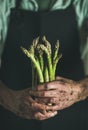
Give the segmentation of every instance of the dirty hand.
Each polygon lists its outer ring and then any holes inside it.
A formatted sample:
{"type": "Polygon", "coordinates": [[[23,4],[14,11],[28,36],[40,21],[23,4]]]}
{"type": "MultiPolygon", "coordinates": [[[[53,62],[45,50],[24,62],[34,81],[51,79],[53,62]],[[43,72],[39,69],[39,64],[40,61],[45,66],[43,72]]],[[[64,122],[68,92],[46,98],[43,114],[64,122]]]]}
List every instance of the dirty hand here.
{"type": "Polygon", "coordinates": [[[29,93],[30,93],[31,89],[28,88],[28,89],[21,90],[17,91],[9,89],[6,85],[1,82],[0,83],[0,105],[4,107],[4,108],[9,110],[15,113],[16,115],[26,119],[31,119],[42,120],[50,118],[56,115],[57,113],[57,111],[52,111],[54,112],[49,111],[50,109],[48,105],[43,104],[39,103],[32,98],[29,93]]]}
{"type": "MultiPolygon", "coordinates": [[[[82,100],[81,97],[83,89],[81,87],[80,82],[75,81],[61,77],[57,77],[55,81],[49,82],[50,83],[40,84],[41,85],[37,86],[36,91],[30,91],[30,93],[31,95],[36,97],[36,101],[40,103],[49,105],[51,107],[51,111],[54,111],[61,110],[68,107],[77,102],[81,100],[82,100]]],[[[82,97],[83,99],[85,98],[83,97],[82,97]]]]}
{"type": "Polygon", "coordinates": [[[31,119],[42,120],[50,118],[56,115],[57,113],[57,111],[52,111],[54,112],[49,111],[50,109],[48,105],[43,104],[39,103],[36,101],[29,95],[30,91],[31,90],[27,89],[25,90],[17,91],[17,92],[15,91],[13,95],[14,95],[12,99],[12,105],[11,110],[17,114],[17,115],[26,119],[31,119]]]}

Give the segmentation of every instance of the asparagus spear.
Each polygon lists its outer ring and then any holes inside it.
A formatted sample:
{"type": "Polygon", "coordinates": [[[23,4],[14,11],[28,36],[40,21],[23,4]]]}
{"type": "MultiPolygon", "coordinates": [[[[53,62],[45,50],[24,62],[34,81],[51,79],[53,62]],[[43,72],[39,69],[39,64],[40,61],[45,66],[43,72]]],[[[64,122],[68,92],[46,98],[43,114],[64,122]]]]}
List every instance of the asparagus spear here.
{"type": "Polygon", "coordinates": [[[29,57],[32,62],[33,70],[33,74],[31,75],[33,75],[32,79],[33,77],[33,83],[34,81],[34,69],[36,69],[37,74],[39,81],[39,83],[41,83],[55,80],[55,77],[56,67],[59,60],[62,56],[63,55],[59,55],[58,57],[59,45],[59,41],[56,42],[55,47],[54,56],[52,56],[52,52],[51,45],[48,40],[47,40],[45,36],[44,35],[42,39],[43,43],[40,44],[39,41],[39,37],[38,37],[35,39],[33,41],[29,49],[28,50],[23,47],[21,47],[22,51],[28,56],[26,57],[29,57]],[[46,54],[47,60],[45,63],[44,59],[44,53],[46,54]]]}
{"type": "Polygon", "coordinates": [[[55,45],[55,47],[53,59],[53,74],[55,78],[55,76],[57,64],[60,59],[62,56],[62,54],[58,55],[59,49],[59,41],[58,39],[55,45]]]}
{"type": "Polygon", "coordinates": [[[36,59],[32,52],[29,50],[29,51],[26,49],[22,47],[21,46],[22,51],[28,56],[26,57],[29,57],[33,63],[34,67],[36,68],[38,76],[40,83],[43,83],[44,81],[43,75],[40,67],[39,61],[37,60],[36,59]]]}

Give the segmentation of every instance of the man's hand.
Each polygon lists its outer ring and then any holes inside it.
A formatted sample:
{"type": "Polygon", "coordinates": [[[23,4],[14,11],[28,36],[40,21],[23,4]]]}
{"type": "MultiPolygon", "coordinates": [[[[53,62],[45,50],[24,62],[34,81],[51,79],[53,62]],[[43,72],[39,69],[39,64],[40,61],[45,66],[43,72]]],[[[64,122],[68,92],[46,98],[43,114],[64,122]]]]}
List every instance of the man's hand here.
{"type": "Polygon", "coordinates": [[[30,89],[27,89],[19,91],[15,91],[11,90],[6,87],[5,86],[5,85],[0,82],[0,104],[5,108],[13,112],[17,115],[23,118],[28,119],[33,119],[42,120],[50,118],[56,115],[57,113],[57,111],[52,111],[54,112],[49,111],[50,109],[51,108],[47,105],[39,103],[32,98],[29,93],[30,93],[30,89]]]}
{"type": "Polygon", "coordinates": [[[79,82],[64,78],[60,77],[58,77],[57,76],[56,81],[51,82],[39,85],[36,89],[38,90],[36,91],[30,91],[30,93],[31,95],[36,97],[36,101],[38,101],[40,103],[48,104],[50,106],[51,104],[51,111],[54,111],[61,110],[70,106],[75,103],[84,99],[88,96],[88,80],[87,83],[87,87],[84,86],[85,81],[84,83],[84,81],[79,81],[79,82]]]}

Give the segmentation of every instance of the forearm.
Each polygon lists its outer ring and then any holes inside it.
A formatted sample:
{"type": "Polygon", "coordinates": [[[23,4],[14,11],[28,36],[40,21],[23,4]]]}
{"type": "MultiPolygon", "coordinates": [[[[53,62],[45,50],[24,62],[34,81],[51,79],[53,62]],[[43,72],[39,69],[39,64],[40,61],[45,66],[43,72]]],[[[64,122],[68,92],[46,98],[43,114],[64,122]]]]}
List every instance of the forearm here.
{"type": "Polygon", "coordinates": [[[10,109],[10,104],[12,97],[11,99],[12,91],[13,90],[11,90],[0,81],[0,105],[7,109],[10,109]]]}

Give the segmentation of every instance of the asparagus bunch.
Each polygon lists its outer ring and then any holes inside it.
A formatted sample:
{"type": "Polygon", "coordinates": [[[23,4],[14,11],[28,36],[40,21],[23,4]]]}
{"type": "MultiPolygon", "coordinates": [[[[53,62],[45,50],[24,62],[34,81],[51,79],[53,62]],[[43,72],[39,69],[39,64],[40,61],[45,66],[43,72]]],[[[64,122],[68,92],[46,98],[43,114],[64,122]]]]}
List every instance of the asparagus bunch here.
{"type": "Polygon", "coordinates": [[[35,79],[34,81],[35,74],[38,78],[38,83],[42,83],[51,81],[55,80],[55,76],[57,64],[59,60],[62,56],[61,54],[58,54],[59,48],[59,43],[58,39],[55,45],[54,52],[52,52],[51,44],[50,43],[46,38],[47,37],[43,36],[42,41],[42,43],[39,43],[39,37],[38,37],[35,39],[33,41],[29,49],[27,49],[23,47],[21,47],[22,50],[27,56],[31,61],[32,63],[32,86],[33,88],[37,85],[34,83],[35,79]],[[45,59],[46,57],[46,61],[45,59]]]}

